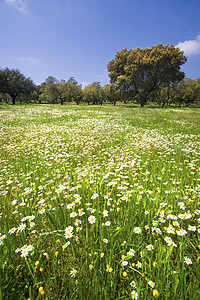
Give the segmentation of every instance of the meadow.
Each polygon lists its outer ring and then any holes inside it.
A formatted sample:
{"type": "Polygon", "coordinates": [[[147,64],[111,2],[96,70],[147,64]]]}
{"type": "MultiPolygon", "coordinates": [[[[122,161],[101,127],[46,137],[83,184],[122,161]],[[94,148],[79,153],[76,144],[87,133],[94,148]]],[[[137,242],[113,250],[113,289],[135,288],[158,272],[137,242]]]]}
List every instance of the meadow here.
{"type": "Polygon", "coordinates": [[[200,148],[200,109],[169,109],[129,107],[121,105],[88,106],[58,105],[0,105],[0,112],[0,299],[77,299],[81,300],[140,299],[184,299],[196,300],[200,299],[200,271],[199,267],[200,251],[200,170],[199,162],[200,148]]]}

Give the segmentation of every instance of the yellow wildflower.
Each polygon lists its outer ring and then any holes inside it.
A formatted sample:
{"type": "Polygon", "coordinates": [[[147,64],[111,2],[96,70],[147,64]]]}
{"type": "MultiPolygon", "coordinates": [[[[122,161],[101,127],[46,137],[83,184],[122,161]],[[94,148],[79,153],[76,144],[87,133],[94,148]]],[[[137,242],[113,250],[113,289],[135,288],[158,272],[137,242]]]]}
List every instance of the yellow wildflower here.
{"type": "Polygon", "coordinates": [[[113,271],[113,268],[109,267],[108,271],[111,272],[113,271]]]}
{"type": "Polygon", "coordinates": [[[40,287],[38,290],[41,295],[45,294],[44,293],[44,291],[43,287],[40,287]]]}
{"type": "Polygon", "coordinates": [[[89,267],[90,271],[91,270],[94,268],[93,264],[90,264],[89,267]]]}
{"type": "Polygon", "coordinates": [[[153,291],[153,296],[158,297],[159,296],[159,292],[155,289],[153,291]]]}

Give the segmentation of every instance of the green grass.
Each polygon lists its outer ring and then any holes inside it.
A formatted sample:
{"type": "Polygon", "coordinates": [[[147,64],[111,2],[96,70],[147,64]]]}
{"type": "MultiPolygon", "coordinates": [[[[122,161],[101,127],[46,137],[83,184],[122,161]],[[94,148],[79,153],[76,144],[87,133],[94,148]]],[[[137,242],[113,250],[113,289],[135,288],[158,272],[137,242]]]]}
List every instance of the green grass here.
{"type": "Polygon", "coordinates": [[[200,126],[200,109],[169,109],[128,107],[121,105],[92,106],[54,105],[5,106],[0,105],[0,143],[1,147],[0,180],[0,299],[130,299],[134,290],[139,299],[200,299],[199,283],[200,279],[199,262],[200,240],[200,186],[199,182],[200,126]],[[72,225],[72,237],[66,238],[65,231],[72,225]],[[95,217],[92,225],[89,221],[91,216],[95,217]],[[69,275],[74,269],[75,277],[69,275]],[[185,235],[181,236],[181,230],[185,230],[185,235]],[[32,245],[27,253],[27,245],[32,245]],[[152,287],[147,283],[154,282],[152,287]]]}

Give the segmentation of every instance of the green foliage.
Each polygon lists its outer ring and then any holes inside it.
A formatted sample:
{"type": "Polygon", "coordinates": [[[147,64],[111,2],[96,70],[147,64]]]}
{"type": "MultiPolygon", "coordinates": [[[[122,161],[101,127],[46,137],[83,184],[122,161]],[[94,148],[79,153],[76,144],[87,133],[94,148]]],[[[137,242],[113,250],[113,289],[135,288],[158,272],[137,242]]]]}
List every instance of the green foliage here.
{"type": "Polygon", "coordinates": [[[117,91],[115,86],[112,84],[108,84],[104,86],[105,98],[105,99],[111,103],[113,103],[115,105],[117,102],[118,101],[122,100],[122,94],[121,94],[117,91]]]}
{"type": "Polygon", "coordinates": [[[68,81],[67,81],[65,85],[67,98],[69,102],[75,101],[77,104],[78,106],[82,100],[83,97],[82,86],[78,84],[78,82],[73,78],[75,77],[70,77],[68,81]]]}
{"type": "Polygon", "coordinates": [[[10,96],[12,100],[12,104],[15,104],[16,98],[20,96],[18,95],[23,95],[27,97],[34,91],[35,87],[35,86],[30,78],[26,78],[19,70],[4,68],[6,69],[0,70],[0,92],[4,94],[4,95],[8,95],[10,96]]]}
{"type": "Polygon", "coordinates": [[[179,81],[184,78],[184,73],[180,71],[180,66],[185,63],[187,59],[180,50],[172,45],[163,46],[161,43],[159,45],[144,49],[137,48],[132,50],[123,49],[117,52],[114,59],[109,62],[108,67],[109,74],[111,82],[115,85],[118,91],[128,94],[130,93],[133,99],[138,94],[141,106],[145,106],[148,96],[162,86],[163,87],[167,87],[171,84],[179,81]]]}
{"type": "Polygon", "coordinates": [[[39,97],[41,101],[44,100],[54,104],[57,102],[55,101],[60,101],[61,105],[66,101],[70,102],[75,101],[78,105],[82,99],[82,89],[81,85],[78,85],[78,82],[72,77],[70,77],[68,81],[62,80],[58,81],[55,77],[49,76],[44,83],[40,86],[41,94],[39,97]]]}
{"type": "Polygon", "coordinates": [[[196,80],[188,78],[184,78],[184,73],[180,71],[180,66],[186,62],[186,58],[181,51],[173,46],[164,46],[161,44],[152,48],[128,50],[124,49],[116,53],[115,59],[109,62],[108,68],[111,84],[106,84],[103,88],[99,82],[95,82],[85,87],[82,91],[82,87],[72,76],[67,81],[63,80],[59,80],[50,75],[41,85],[35,86],[30,78],[26,78],[19,70],[9,69],[0,70],[0,102],[12,103],[13,105],[17,101],[21,103],[29,103],[29,102],[54,104],[58,102],[62,105],[66,102],[74,102],[78,105],[82,102],[89,104],[101,105],[106,102],[113,103],[115,106],[117,102],[129,103],[134,102],[143,106],[149,102],[157,103],[160,106],[175,104],[183,105],[187,106],[191,105],[199,105],[200,101],[200,78],[196,80]]]}
{"type": "Polygon", "coordinates": [[[187,106],[192,103],[200,100],[200,85],[198,82],[198,80],[191,79],[189,78],[185,78],[176,86],[174,99],[176,102],[183,103],[187,106]]]}
{"type": "Polygon", "coordinates": [[[101,104],[102,106],[105,96],[105,92],[103,88],[101,87],[100,82],[94,82],[90,85],[86,86],[83,90],[83,98],[86,103],[91,104],[89,103],[96,104],[101,104]]]}

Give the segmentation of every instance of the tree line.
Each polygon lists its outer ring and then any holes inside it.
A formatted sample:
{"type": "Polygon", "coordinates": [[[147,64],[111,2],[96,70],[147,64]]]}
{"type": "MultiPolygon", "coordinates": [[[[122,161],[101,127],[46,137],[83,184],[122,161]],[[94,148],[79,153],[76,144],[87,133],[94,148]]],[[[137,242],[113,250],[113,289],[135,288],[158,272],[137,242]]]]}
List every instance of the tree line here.
{"type": "Polygon", "coordinates": [[[82,102],[89,104],[102,104],[106,102],[115,104],[119,101],[126,103],[135,102],[143,106],[150,102],[156,102],[160,106],[169,105],[173,103],[184,104],[188,106],[193,103],[199,103],[200,99],[200,78],[196,79],[186,78],[184,72],[181,71],[181,66],[187,62],[187,58],[181,50],[173,46],[159,44],[159,45],[144,49],[137,48],[132,50],[123,49],[115,54],[115,58],[110,61],[107,66],[110,83],[103,86],[97,81],[83,88],[72,76],[67,80],[59,80],[54,77],[50,76],[44,82],[39,85],[35,85],[31,78],[27,78],[17,69],[0,69],[0,101],[15,104],[16,102],[27,103],[34,101],[36,103],[60,103],[62,106],[64,102],[76,102],[78,106],[82,102]]]}

